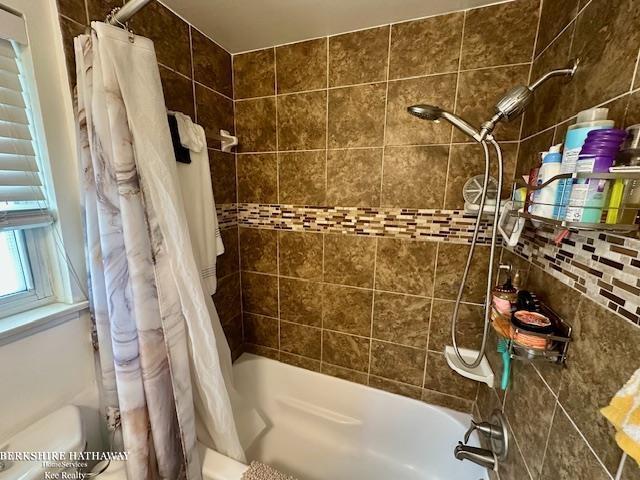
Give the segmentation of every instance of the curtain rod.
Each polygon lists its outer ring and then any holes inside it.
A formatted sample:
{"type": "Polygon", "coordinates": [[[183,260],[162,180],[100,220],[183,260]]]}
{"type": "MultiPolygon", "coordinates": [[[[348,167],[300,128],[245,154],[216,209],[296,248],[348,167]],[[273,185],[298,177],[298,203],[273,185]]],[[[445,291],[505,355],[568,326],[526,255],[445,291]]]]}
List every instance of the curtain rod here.
{"type": "Polygon", "coordinates": [[[134,15],[141,9],[148,4],[154,0],[129,0],[126,4],[121,7],[114,13],[110,15],[107,19],[107,23],[114,25],[120,26],[124,24],[134,15]]]}

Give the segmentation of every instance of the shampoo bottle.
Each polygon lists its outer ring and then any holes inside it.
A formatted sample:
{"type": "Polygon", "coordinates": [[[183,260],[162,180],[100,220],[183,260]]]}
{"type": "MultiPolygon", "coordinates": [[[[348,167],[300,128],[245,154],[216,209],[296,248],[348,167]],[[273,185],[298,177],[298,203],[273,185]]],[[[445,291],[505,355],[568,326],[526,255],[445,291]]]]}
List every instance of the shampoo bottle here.
{"type": "MultiPolygon", "coordinates": [[[[608,108],[593,108],[578,113],[576,123],[568,128],[565,139],[560,173],[575,173],[579,154],[589,132],[594,130],[614,127],[614,120],[607,120],[608,108]]],[[[553,213],[553,218],[564,219],[571,194],[572,186],[572,179],[565,179],[559,181],[557,192],[557,197],[555,203],[559,206],[553,213]]]]}
{"type": "MultiPolygon", "coordinates": [[[[556,203],[560,186],[560,180],[552,182],[541,189],[536,191],[534,195],[534,204],[531,214],[538,216],[553,219],[555,219],[554,214],[558,209],[556,203]]],[[[560,174],[562,157],[560,151],[562,145],[560,144],[551,147],[549,151],[542,154],[542,164],[539,170],[537,178],[537,185],[539,186],[547,182],[553,177],[560,174]]]]}

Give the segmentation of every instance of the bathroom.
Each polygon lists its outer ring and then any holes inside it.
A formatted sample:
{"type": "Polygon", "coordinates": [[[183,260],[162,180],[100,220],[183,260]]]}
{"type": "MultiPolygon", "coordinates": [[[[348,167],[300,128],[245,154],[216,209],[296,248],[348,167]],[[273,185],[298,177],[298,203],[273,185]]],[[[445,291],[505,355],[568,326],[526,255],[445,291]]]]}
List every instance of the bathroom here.
{"type": "MultiPolygon", "coordinates": [[[[640,7],[634,0],[351,0],[347,1],[105,0],[0,0],[0,126],[6,150],[0,152],[0,255],[3,273],[22,284],[0,283],[0,473],[0,480],[52,478],[246,480],[266,478],[305,480],[556,480],[640,480],[640,372],[640,242],[638,209],[612,202],[637,187],[638,169],[589,170],[572,185],[605,185],[606,204],[582,208],[602,218],[567,220],[542,197],[567,187],[560,181],[532,190],[561,171],[572,138],[585,120],[596,133],[582,139],[627,134],[615,146],[616,168],[627,151],[640,118],[640,7]],[[515,304],[513,287],[532,294],[537,309],[557,327],[541,349],[520,347],[531,339],[509,321],[508,341],[498,334],[494,314],[501,299],[515,304]],[[23,452],[104,452],[69,476],[7,454],[23,452]],[[37,208],[7,208],[20,180],[36,173],[37,208]],[[104,158],[131,163],[135,182],[125,175],[117,186],[98,170],[104,158]],[[623,424],[612,419],[626,400],[635,408],[635,438],[632,412],[623,424]],[[213,258],[206,275],[196,270],[200,254],[213,258]],[[187,172],[194,187],[186,193],[175,178],[187,172]],[[187,129],[198,147],[184,146],[187,129]],[[126,462],[108,453],[128,452],[126,462]]],[[[613,140],[598,143],[601,154],[613,140]]]]}

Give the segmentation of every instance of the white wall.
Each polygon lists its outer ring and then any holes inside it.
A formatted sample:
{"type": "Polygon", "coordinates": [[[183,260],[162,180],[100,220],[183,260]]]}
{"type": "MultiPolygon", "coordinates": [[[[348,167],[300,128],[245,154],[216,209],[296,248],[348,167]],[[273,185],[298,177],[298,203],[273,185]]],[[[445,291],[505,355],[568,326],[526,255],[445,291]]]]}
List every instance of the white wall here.
{"type": "Polygon", "coordinates": [[[98,390],[96,386],[93,351],[89,330],[90,323],[88,313],[72,314],[73,319],[51,328],[0,346],[0,442],[41,417],[65,405],[74,404],[82,407],[82,413],[91,447],[99,449],[101,443],[98,407],[99,403],[98,390]]]}
{"type": "MultiPolygon", "coordinates": [[[[39,418],[67,404],[81,405],[90,448],[95,449],[101,446],[101,422],[99,416],[99,396],[96,381],[93,350],[91,345],[89,316],[87,310],[73,314],[69,321],[57,325],[0,345],[0,442],[39,418]]],[[[71,98],[68,83],[56,0],[0,0],[0,7],[21,14],[26,22],[29,40],[28,53],[32,61],[37,87],[37,100],[43,122],[35,127],[45,142],[50,169],[47,173],[55,188],[53,206],[57,209],[59,238],[82,283],[86,285],[77,168],[76,139],[71,98]]],[[[84,295],[65,270],[60,302],[71,303],[83,300],[84,295]]]]}

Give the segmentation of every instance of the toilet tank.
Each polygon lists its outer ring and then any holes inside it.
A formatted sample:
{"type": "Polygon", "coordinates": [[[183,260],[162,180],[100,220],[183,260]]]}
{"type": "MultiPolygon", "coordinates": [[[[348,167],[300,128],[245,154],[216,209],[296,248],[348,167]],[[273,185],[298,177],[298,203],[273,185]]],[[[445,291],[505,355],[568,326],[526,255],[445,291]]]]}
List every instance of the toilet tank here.
{"type": "MultiPolygon", "coordinates": [[[[85,439],[80,412],[77,406],[65,406],[32,424],[9,439],[0,441],[0,450],[8,452],[83,452],[85,447],[85,439]]],[[[66,478],[60,472],[70,474],[76,472],[75,468],[45,466],[42,460],[37,461],[4,461],[4,469],[0,468],[0,480],[41,480],[45,477],[45,473],[56,473],[60,475],[53,478],[66,478]]]]}

